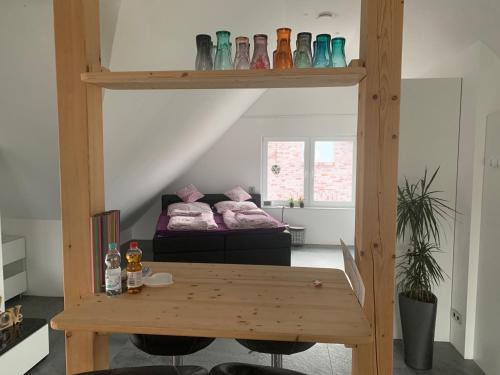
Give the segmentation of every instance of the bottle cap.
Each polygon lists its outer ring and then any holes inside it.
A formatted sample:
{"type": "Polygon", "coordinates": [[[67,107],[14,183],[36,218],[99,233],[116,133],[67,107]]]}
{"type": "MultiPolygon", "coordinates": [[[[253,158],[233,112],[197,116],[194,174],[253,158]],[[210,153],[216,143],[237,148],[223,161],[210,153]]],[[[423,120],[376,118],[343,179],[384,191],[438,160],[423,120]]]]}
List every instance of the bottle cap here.
{"type": "Polygon", "coordinates": [[[115,243],[109,243],[108,245],[108,249],[111,250],[116,250],[117,248],[117,244],[115,243]]]}
{"type": "Polygon", "coordinates": [[[138,243],[135,241],[131,241],[129,247],[130,245],[130,249],[134,249],[138,248],[138,243]]]}

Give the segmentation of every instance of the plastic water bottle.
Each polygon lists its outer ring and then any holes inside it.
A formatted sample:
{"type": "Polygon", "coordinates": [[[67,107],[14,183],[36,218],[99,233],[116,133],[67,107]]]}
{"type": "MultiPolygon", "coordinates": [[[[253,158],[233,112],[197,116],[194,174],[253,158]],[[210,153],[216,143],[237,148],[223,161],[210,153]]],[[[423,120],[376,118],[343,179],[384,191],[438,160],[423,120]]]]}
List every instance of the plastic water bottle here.
{"type": "Polygon", "coordinates": [[[105,284],[106,294],[109,296],[113,296],[118,295],[122,293],[121,270],[120,264],[121,262],[121,256],[116,243],[109,243],[109,249],[107,253],[105,258],[105,262],[107,267],[105,271],[105,284]]]}

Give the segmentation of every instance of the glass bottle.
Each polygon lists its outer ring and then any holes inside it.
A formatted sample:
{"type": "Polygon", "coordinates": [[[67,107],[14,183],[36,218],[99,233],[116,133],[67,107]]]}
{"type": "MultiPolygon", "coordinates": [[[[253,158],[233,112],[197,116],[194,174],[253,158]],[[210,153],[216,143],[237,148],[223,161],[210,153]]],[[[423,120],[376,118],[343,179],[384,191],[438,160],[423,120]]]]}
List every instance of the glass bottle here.
{"type": "Polygon", "coordinates": [[[331,36],[327,34],[322,34],[317,36],[316,43],[316,49],[313,64],[314,68],[326,68],[331,67],[331,63],[330,46],[331,36]]]}
{"type": "Polygon", "coordinates": [[[129,294],[136,294],[140,292],[142,288],[143,284],[142,277],[142,266],[141,262],[142,252],[138,247],[137,241],[131,241],[129,249],[126,254],[127,264],[127,290],[129,294]]]}
{"type": "Polygon", "coordinates": [[[337,37],[332,40],[332,63],[333,67],[347,67],[346,59],[345,54],[345,38],[341,37],[337,37]]]}
{"type": "Polygon", "coordinates": [[[307,32],[303,32],[298,34],[297,39],[297,49],[294,55],[294,66],[297,68],[308,68],[312,67],[312,61],[313,57],[311,49],[312,34],[307,32]]]}
{"type": "Polygon", "coordinates": [[[251,63],[251,69],[270,69],[270,62],[268,52],[268,39],[267,35],[263,34],[258,34],[254,36],[254,51],[251,63]]]}
{"type": "Polygon", "coordinates": [[[293,62],[291,48],[290,44],[291,42],[291,28],[281,28],[277,30],[277,49],[275,59],[274,69],[289,69],[293,68],[293,62]]]}
{"type": "Polygon", "coordinates": [[[332,68],[333,67],[332,52],[332,47],[331,49],[332,43],[331,45],[332,38],[329,34],[328,37],[329,37],[328,44],[328,53],[329,63],[328,67],[332,68]]]}
{"type": "Polygon", "coordinates": [[[213,60],[212,56],[213,44],[210,35],[201,34],[196,36],[197,52],[195,67],[196,70],[201,71],[213,70],[213,60]]]}
{"type": "Polygon", "coordinates": [[[234,61],[234,69],[239,70],[250,69],[250,58],[249,53],[250,45],[248,37],[237,37],[235,41],[236,45],[236,53],[234,61]]]}
{"type": "Polygon", "coordinates": [[[108,252],[106,253],[105,260],[106,267],[105,274],[105,287],[106,295],[111,296],[122,294],[121,270],[121,256],[116,243],[109,243],[108,248],[108,252]]]}
{"type": "Polygon", "coordinates": [[[226,31],[219,31],[216,33],[217,37],[217,48],[215,58],[215,70],[229,70],[233,69],[231,51],[230,36],[230,32],[226,31]]]}

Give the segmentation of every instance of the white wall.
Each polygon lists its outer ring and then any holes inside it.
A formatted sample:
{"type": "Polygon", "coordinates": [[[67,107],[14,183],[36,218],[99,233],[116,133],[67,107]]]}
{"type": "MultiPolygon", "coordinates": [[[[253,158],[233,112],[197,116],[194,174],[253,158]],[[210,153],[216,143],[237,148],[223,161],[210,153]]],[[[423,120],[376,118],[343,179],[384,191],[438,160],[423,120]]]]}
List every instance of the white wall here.
{"type": "Polygon", "coordinates": [[[460,146],[458,171],[457,209],[461,214],[457,221],[455,236],[455,253],[453,270],[454,280],[452,294],[452,306],[464,317],[461,324],[451,321],[451,341],[461,354],[469,359],[473,358],[474,348],[476,301],[479,245],[481,218],[483,173],[483,163],[486,119],[488,114],[500,109],[500,60],[484,43],[478,42],[463,50],[459,55],[449,57],[428,73],[428,77],[447,77],[454,76],[463,77],[460,146]]]}
{"type": "MultiPolygon", "coordinates": [[[[224,135],[213,147],[209,150],[183,175],[165,190],[171,194],[183,186],[193,182],[203,193],[221,193],[237,185],[247,188],[253,186],[259,192],[261,187],[261,150],[263,137],[302,137],[355,136],[357,123],[357,88],[344,88],[335,90],[323,89],[278,89],[268,90],[224,135]]],[[[285,210],[285,222],[296,225],[303,225],[307,228],[306,240],[307,244],[337,244],[341,236],[348,244],[353,244],[354,228],[354,209],[328,209],[307,208],[285,210]]],[[[142,239],[153,238],[155,223],[160,211],[160,195],[152,207],[133,227],[133,236],[142,239]]],[[[281,209],[268,209],[271,214],[280,219],[281,209]]]]}
{"type": "Polygon", "coordinates": [[[52,0],[26,1],[2,0],[0,7],[0,78],[1,84],[0,101],[0,205],[3,215],[11,217],[46,218],[54,219],[59,217],[59,179],[56,92],[52,0]]]}
{"type": "Polygon", "coordinates": [[[489,161],[494,161],[494,166],[500,159],[500,111],[488,118],[485,157],[485,163],[482,210],[479,261],[479,270],[477,285],[477,303],[475,336],[474,359],[486,374],[500,374],[500,340],[500,325],[498,321],[500,314],[500,300],[498,296],[498,290],[500,283],[500,273],[498,272],[500,263],[500,253],[499,249],[500,239],[500,233],[497,226],[500,221],[500,201],[497,196],[500,189],[500,168],[491,166],[489,161]]]}
{"type": "MultiPolygon", "coordinates": [[[[450,206],[454,208],[456,201],[456,191],[461,95],[461,80],[456,78],[448,79],[431,79],[403,80],[402,91],[399,172],[399,184],[404,183],[405,176],[411,184],[423,176],[425,169],[431,174],[440,166],[440,170],[432,188],[443,192],[440,196],[448,201],[450,206]]],[[[451,293],[453,282],[453,250],[455,221],[451,219],[443,224],[441,230],[441,247],[442,253],[436,256],[437,260],[448,276],[434,291],[438,299],[438,306],[435,339],[439,341],[449,341],[450,335],[450,323],[451,293]]],[[[396,337],[400,337],[399,310],[396,302],[396,337]]],[[[399,253],[405,250],[403,245],[399,244],[399,253]]]]}
{"type": "Polygon", "coordinates": [[[3,233],[11,235],[20,235],[26,237],[26,254],[28,286],[27,294],[31,295],[46,296],[63,296],[63,270],[62,247],[62,230],[60,220],[38,220],[16,219],[2,218],[2,229],[3,233]]]}
{"type": "Polygon", "coordinates": [[[1,299],[0,304],[0,312],[4,311],[5,309],[4,289],[3,274],[3,261],[2,240],[2,229],[1,216],[0,219],[0,295],[1,299]]]}

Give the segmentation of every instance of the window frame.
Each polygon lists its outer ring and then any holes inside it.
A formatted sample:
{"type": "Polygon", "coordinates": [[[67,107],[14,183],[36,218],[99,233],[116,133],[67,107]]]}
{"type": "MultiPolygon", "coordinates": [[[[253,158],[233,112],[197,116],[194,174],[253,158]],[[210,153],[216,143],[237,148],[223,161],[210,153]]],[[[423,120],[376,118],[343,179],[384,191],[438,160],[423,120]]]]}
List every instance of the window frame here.
{"type": "MultiPolygon", "coordinates": [[[[304,142],[304,202],[306,207],[317,208],[354,208],[355,204],[356,184],[356,159],[357,153],[356,149],[357,145],[355,136],[314,137],[263,137],[261,148],[261,193],[264,201],[268,201],[267,182],[268,167],[267,162],[268,142],[304,142]],[[314,174],[315,144],[318,141],[353,141],[353,167],[352,198],[351,202],[336,202],[314,201],[314,174]]],[[[277,206],[288,205],[288,201],[282,201],[272,200],[270,206],[277,206]]]]}
{"type": "Polygon", "coordinates": [[[357,154],[356,145],[356,136],[336,136],[334,137],[313,137],[309,138],[310,146],[310,156],[308,188],[308,206],[313,207],[347,208],[355,208],[356,180],[356,158],[357,154]],[[352,141],[353,145],[353,154],[352,177],[352,198],[350,202],[339,202],[317,201],[314,200],[314,175],[315,153],[316,149],[315,144],[317,142],[342,142],[344,141],[352,141]]]}

